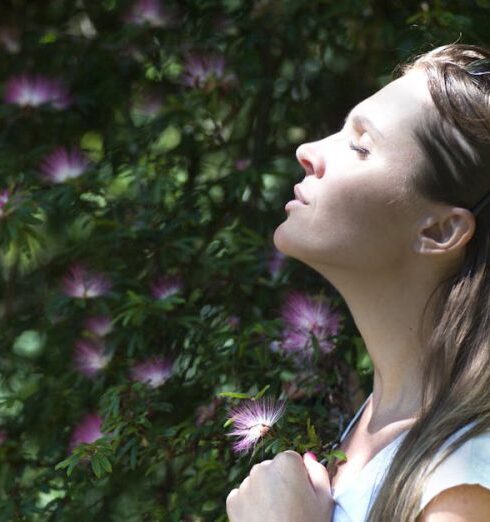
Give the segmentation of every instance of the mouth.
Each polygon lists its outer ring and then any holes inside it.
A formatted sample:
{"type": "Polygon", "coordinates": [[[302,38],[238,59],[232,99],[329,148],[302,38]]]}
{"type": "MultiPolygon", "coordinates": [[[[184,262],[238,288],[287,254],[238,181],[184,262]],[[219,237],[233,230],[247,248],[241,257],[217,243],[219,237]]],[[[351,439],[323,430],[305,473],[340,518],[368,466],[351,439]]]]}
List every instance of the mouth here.
{"type": "Polygon", "coordinates": [[[296,208],[308,206],[308,202],[304,197],[300,190],[299,185],[295,185],[294,187],[294,191],[295,199],[288,202],[285,206],[285,210],[288,211],[294,208],[296,208]]]}
{"type": "Polygon", "coordinates": [[[296,200],[298,200],[302,203],[306,205],[308,204],[308,203],[302,194],[300,190],[299,185],[295,185],[294,188],[294,193],[296,200]]]}

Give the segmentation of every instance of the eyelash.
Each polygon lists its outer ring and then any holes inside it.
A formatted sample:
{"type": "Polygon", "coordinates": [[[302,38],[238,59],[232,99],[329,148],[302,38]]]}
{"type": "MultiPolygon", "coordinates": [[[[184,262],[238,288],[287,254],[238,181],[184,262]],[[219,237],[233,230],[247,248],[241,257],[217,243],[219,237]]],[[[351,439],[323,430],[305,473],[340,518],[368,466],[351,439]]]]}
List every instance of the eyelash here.
{"type": "Polygon", "coordinates": [[[363,156],[366,156],[370,154],[370,151],[364,148],[355,146],[352,141],[351,143],[350,141],[349,145],[351,149],[357,152],[363,156]]]}

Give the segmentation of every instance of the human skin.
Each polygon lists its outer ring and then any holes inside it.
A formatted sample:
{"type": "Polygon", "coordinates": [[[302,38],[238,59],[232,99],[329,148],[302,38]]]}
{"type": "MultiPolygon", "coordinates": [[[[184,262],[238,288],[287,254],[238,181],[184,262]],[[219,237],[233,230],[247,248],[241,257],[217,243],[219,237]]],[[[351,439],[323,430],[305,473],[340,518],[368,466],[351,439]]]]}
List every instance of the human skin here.
{"type": "Polygon", "coordinates": [[[373,362],[374,370],[373,394],[366,440],[373,443],[383,429],[389,430],[393,424],[416,416],[420,406],[423,342],[418,332],[424,306],[436,285],[455,270],[462,260],[465,246],[474,233],[475,219],[469,210],[429,200],[416,193],[412,187],[413,175],[424,165],[425,157],[414,137],[414,132],[435,110],[423,71],[416,68],[386,86],[357,105],[352,112],[369,118],[381,134],[376,136],[361,124],[353,125],[351,118],[339,132],[318,141],[303,144],[297,150],[297,158],[307,174],[298,186],[308,204],[288,209],[286,220],[275,229],[274,242],[278,250],[307,264],[335,286],[346,302],[373,362]],[[350,149],[350,141],[370,152],[366,155],[350,149]]]}
{"type": "Polygon", "coordinates": [[[253,466],[248,477],[243,480],[239,488],[233,489],[229,494],[226,501],[227,512],[230,522],[304,522],[324,522],[331,519],[334,504],[330,491],[330,484],[326,468],[315,460],[307,453],[302,457],[296,452],[289,450],[280,453],[271,460],[266,460],[253,466]]]}
{"type": "MultiPolygon", "coordinates": [[[[414,138],[414,132],[435,110],[423,71],[415,69],[386,86],[356,106],[352,112],[370,119],[380,133],[375,133],[365,125],[350,118],[340,131],[321,140],[300,145],[296,154],[306,176],[298,186],[307,205],[295,205],[287,210],[287,218],[275,229],[274,242],[278,250],[305,263],[326,278],[342,295],[362,336],[374,366],[373,395],[366,411],[365,430],[362,434],[363,452],[369,455],[411,419],[415,419],[419,410],[423,353],[423,336],[418,333],[424,307],[431,293],[440,281],[455,271],[463,258],[465,246],[474,234],[475,219],[469,210],[426,199],[413,190],[412,179],[427,159],[414,138]],[[350,142],[369,151],[368,155],[351,149],[350,142]]],[[[260,482],[250,474],[227,498],[227,511],[231,522],[253,522],[262,520],[287,522],[329,520],[311,508],[311,497],[306,495],[308,479],[298,458],[290,469],[291,483],[283,475],[283,488],[276,488],[277,472],[274,463],[281,453],[260,469],[260,482]],[[289,516],[282,506],[291,506],[296,516],[289,516]]],[[[328,473],[323,479],[330,490],[328,473]]]]}

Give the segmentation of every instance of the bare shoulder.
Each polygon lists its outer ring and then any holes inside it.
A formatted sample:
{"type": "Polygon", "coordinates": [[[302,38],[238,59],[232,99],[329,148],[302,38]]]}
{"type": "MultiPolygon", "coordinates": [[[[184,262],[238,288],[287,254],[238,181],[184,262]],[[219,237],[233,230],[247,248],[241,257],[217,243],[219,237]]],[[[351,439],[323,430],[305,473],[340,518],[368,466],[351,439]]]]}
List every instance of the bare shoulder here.
{"type": "Polygon", "coordinates": [[[417,518],[415,522],[488,522],[490,514],[490,490],[476,484],[463,484],[449,488],[443,491],[431,500],[417,518]]]}

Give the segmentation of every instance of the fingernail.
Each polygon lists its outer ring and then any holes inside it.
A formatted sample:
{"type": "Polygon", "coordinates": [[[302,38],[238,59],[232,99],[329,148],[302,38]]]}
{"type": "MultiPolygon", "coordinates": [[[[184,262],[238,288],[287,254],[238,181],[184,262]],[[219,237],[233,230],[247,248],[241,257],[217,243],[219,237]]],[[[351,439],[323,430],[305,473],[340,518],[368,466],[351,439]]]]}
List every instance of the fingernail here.
{"type": "Polygon", "coordinates": [[[309,451],[304,454],[307,455],[314,460],[317,461],[317,458],[315,454],[309,451]]]}

